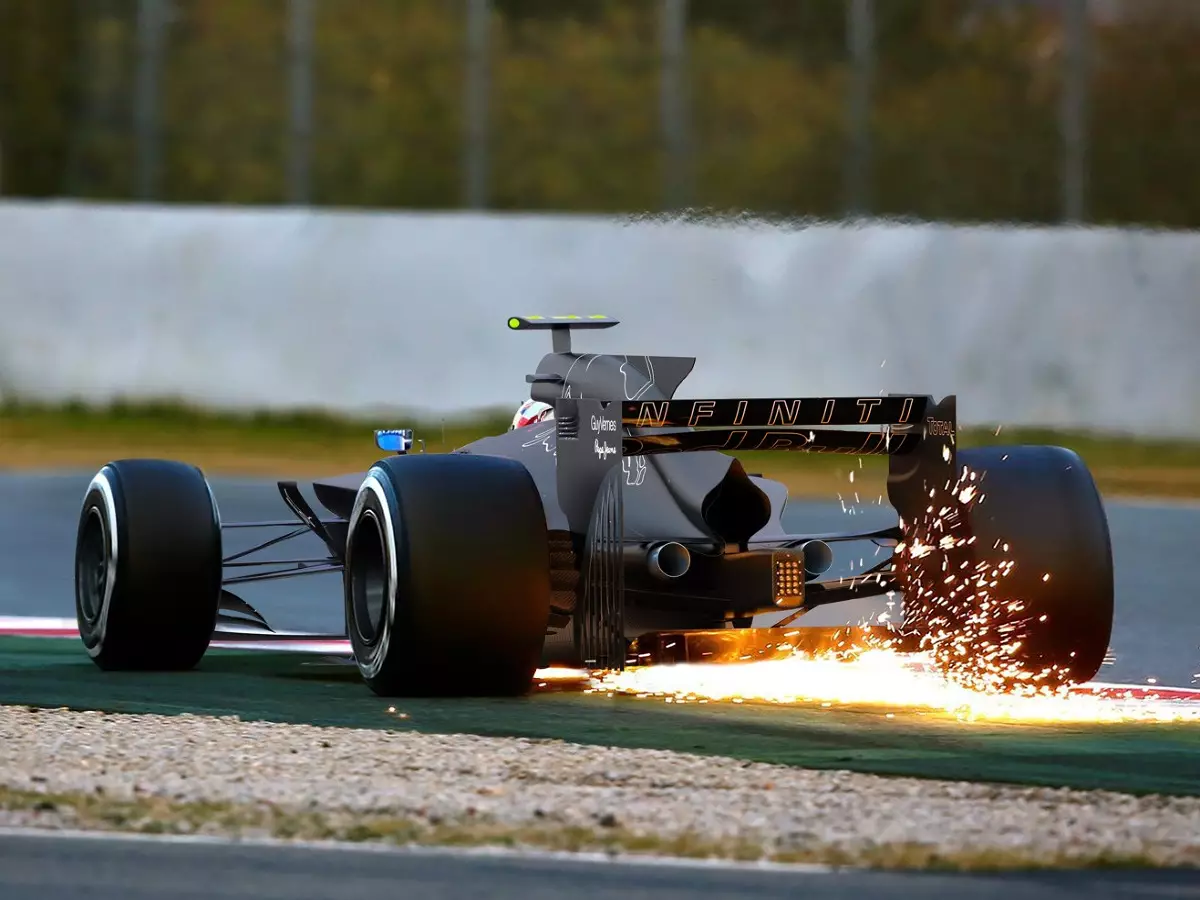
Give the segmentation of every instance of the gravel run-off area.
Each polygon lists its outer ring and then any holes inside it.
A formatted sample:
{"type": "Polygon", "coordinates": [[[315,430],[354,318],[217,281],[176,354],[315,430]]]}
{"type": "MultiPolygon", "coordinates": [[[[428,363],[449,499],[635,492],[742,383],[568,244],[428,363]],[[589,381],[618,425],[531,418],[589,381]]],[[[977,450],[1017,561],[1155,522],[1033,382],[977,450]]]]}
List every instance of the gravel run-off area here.
{"type": "Polygon", "coordinates": [[[554,741],[311,727],[192,716],[142,716],[0,707],[0,826],[91,828],[434,843],[493,843],[890,866],[985,868],[1034,865],[1140,864],[1200,867],[1200,799],[932,781],[801,769],[661,751],[587,747],[554,741]]]}

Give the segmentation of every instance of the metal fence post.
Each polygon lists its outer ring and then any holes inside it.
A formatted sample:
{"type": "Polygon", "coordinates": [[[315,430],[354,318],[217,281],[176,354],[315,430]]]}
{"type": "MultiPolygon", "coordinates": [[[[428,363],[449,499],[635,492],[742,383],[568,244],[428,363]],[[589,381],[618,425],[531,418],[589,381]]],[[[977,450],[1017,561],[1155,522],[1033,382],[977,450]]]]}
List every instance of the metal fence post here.
{"type": "Polygon", "coordinates": [[[1090,12],[1088,0],[1065,0],[1062,28],[1063,63],[1063,90],[1061,99],[1060,122],[1062,149],[1062,216],[1067,223],[1081,223],[1086,215],[1087,127],[1088,84],[1090,77],[1088,54],[1088,37],[1090,12]]]}
{"type": "Polygon", "coordinates": [[[309,204],[311,187],[311,160],[313,129],[313,38],[316,0],[288,0],[288,41],[289,127],[287,147],[287,180],[286,191],[288,203],[295,205],[309,204]]]}
{"type": "Polygon", "coordinates": [[[846,124],[848,144],[848,154],[844,172],[844,190],[846,214],[850,217],[868,214],[871,201],[872,142],[870,121],[872,85],[874,76],[875,52],[875,0],[845,0],[847,16],[847,45],[850,67],[849,87],[846,100],[846,124]]]}
{"type": "Polygon", "coordinates": [[[135,88],[134,111],[137,150],[136,155],[135,193],[138,200],[151,201],[157,197],[161,162],[160,88],[164,58],[165,28],[168,16],[168,0],[138,0],[137,15],[137,71],[135,88]]]}
{"type": "Polygon", "coordinates": [[[464,104],[463,188],[465,205],[470,209],[484,210],[488,203],[489,73],[488,59],[490,23],[490,0],[467,0],[466,45],[466,70],[464,104]]]}
{"type": "Polygon", "coordinates": [[[691,162],[686,70],[686,57],[688,4],[686,0],[662,0],[661,17],[661,45],[662,65],[660,91],[660,121],[663,145],[664,203],[666,208],[677,210],[687,207],[691,198],[691,162]]]}

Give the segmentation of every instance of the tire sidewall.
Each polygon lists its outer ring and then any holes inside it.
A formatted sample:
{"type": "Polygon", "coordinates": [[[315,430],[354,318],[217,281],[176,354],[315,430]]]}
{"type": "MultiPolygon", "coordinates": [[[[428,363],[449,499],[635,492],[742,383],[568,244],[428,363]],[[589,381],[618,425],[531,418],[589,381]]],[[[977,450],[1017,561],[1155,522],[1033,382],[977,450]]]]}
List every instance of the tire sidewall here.
{"type": "Polygon", "coordinates": [[[381,460],[363,477],[350,516],[343,587],[347,632],[360,674],[374,693],[383,696],[514,696],[528,692],[542,653],[551,609],[549,540],[541,497],[528,471],[519,463],[496,457],[461,454],[434,454],[381,460]],[[368,640],[358,622],[359,614],[374,616],[377,602],[383,607],[376,638],[368,640]],[[380,540],[365,537],[360,529],[380,527],[380,540]],[[382,597],[366,586],[382,584],[382,597]]]}
{"type": "Polygon", "coordinates": [[[113,466],[105,466],[93,478],[87,490],[78,524],[77,545],[81,542],[93,517],[98,519],[102,528],[106,575],[105,592],[94,615],[84,608],[81,587],[78,557],[75,566],[76,590],[76,611],[81,639],[90,657],[95,659],[104,653],[115,598],[122,580],[122,549],[127,545],[127,536],[123,535],[124,506],[119,475],[113,466]]]}
{"type": "Polygon", "coordinates": [[[398,558],[404,545],[403,526],[395,489],[386,471],[377,466],[369,471],[359,489],[351,515],[346,543],[347,551],[345,566],[348,573],[355,564],[354,553],[355,540],[361,528],[379,527],[386,582],[378,631],[372,639],[365,639],[359,622],[351,577],[343,579],[347,632],[361,676],[368,682],[375,680],[388,666],[394,642],[400,639],[398,632],[397,600],[400,589],[400,568],[398,558]]]}
{"type": "Polygon", "coordinates": [[[193,668],[206,651],[218,616],[223,572],[222,528],[217,500],[203,472],[195,466],[164,460],[128,459],[109,463],[96,473],[85,492],[77,528],[75,560],[75,606],[80,638],[90,658],[105,670],[177,670],[193,668]],[[101,527],[106,587],[94,610],[85,603],[83,582],[89,551],[84,542],[95,520],[101,527]]]}

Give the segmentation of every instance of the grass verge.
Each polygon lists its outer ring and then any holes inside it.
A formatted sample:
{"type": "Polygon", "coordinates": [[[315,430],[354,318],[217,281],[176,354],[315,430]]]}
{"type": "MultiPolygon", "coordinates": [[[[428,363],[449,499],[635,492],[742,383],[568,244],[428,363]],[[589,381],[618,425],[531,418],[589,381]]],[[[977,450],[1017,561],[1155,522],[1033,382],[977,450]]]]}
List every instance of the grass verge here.
{"type": "Polygon", "coordinates": [[[615,816],[602,816],[594,827],[510,825],[481,820],[452,822],[411,818],[379,812],[290,808],[267,803],[187,802],[156,796],[110,797],[101,793],[32,791],[0,786],[0,811],[17,815],[21,824],[32,827],[158,835],[202,835],[247,838],[441,847],[492,847],[704,859],[798,863],[879,869],[975,872],[1076,868],[1160,868],[1166,866],[1194,868],[1198,860],[1179,860],[1149,849],[1133,853],[1081,848],[1070,851],[986,848],[944,851],[935,845],[866,842],[858,849],[811,842],[802,849],[778,850],[768,840],[749,837],[719,841],[691,833],[663,836],[633,831],[622,826],[615,816]]]}
{"type": "MultiPolygon", "coordinates": [[[[315,413],[215,413],[174,404],[121,405],[100,409],[80,405],[44,406],[10,403],[0,407],[0,469],[97,468],[110,459],[134,456],[177,458],[195,463],[211,474],[273,476],[302,479],[363,470],[382,455],[373,444],[372,427],[413,427],[429,452],[442,452],[508,428],[511,411],[484,410],[469,416],[439,421],[399,415],[354,419],[315,413]]],[[[1073,448],[1084,458],[1106,497],[1135,496],[1200,499],[1200,442],[1149,440],[1041,430],[973,429],[960,432],[960,447],[1020,443],[1049,443],[1073,448]]],[[[739,453],[749,470],[783,481],[795,497],[841,497],[848,502],[878,503],[885,488],[886,460],[829,454],[739,453]]]]}

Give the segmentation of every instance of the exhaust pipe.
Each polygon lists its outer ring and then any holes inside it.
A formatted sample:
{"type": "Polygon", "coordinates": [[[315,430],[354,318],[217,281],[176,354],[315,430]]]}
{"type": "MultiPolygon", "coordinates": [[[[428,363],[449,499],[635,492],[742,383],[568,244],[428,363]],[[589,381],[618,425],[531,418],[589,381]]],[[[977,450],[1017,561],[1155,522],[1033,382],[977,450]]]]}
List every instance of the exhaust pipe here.
{"type": "Polygon", "coordinates": [[[810,540],[801,545],[800,549],[803,554],[803,560],[806,576],[810,578],[816,578],[822,575],[831,568],[833,560],[832,550],[826,542],[819,540],[810,540]]]}
{"type": "Polygon", "coordinates": [[[671,580],[681,577],[689,570],[691,561],[690,553],[686,547],[677,542],[667,542],[652,546],[647,554],[646,561],[651,574],[657,578],[664,580],[671,580]]]}

